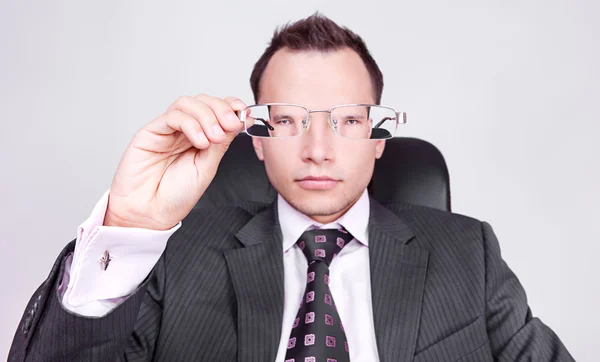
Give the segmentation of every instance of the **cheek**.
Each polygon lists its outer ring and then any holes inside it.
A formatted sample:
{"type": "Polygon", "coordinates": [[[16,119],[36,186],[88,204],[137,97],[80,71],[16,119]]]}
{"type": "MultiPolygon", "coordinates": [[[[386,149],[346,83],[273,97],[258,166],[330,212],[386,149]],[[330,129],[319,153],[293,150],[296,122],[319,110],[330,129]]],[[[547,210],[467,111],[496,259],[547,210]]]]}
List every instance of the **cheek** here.
{"type": "Polygon", "coordinates": [[[337,161],[338,166],[344,169],[348,180],[362,182],[364,177],[370,179],[375,160],[376,152],[375,152],[374,144],[369,147],[366,145],[358,147],[355,145],[349,145],[342,150],[339,151],[337,161]]]}
{"type": "Polygon", "coordinates": [[[264,164],[269,177],[272,183],[277,184],[279,180],[289,178],[292,174],[293,166],[295,162],[293,154],[284,148],[273,145],[265,146],[263,146],[264,164]]]}

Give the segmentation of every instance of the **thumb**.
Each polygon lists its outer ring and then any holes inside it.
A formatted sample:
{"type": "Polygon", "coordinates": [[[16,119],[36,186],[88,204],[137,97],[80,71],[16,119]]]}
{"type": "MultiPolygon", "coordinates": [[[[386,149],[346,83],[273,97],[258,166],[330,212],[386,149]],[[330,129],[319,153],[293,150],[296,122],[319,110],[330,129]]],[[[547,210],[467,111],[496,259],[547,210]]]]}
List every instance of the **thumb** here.
{"type": "Polygon", "coordinates": [[[215,148],[219,150],[220,157],[222,157],[229,147],[235,138],[240,132],[244,130],[244,126],[243,122],[240,121],[239,125],[236,129],[229,131],[225,131],[225,140],[217,144],[212,144],[208,147],[211,148],[215,148]]]}
{"type": "MultiPolygon", "coordinates": [[[[238,98],[233,96],[229,96],[223,99],[231,108],[239,119],[240,115],[240,112],[244,112],[248,108],[246,104],[238,98]]],[[[244,128],[244,125],[240,118],[240,121],[238,127],[232,131],[226,132],[226,140],[223,144],[229,145],[233,140],[244,128]]]]}
{"type": "Polygon", "coordinates": [[[220,143],[222,145],[226,145],[227,149],[231,143],[236,136],[244,129],[244,125],[242,121],[240,121],[238,127],[235,129],[231,131],[227,131],[226,133],[226,137],[225,141],[220,143]]]}

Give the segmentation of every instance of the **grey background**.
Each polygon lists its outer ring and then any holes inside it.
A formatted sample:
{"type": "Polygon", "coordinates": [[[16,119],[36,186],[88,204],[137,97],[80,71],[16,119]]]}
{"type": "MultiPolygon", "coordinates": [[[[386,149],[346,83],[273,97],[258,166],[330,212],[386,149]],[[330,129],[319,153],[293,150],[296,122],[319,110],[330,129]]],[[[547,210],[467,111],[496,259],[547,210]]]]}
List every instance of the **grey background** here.
{"type": "Polygon", "coordinates": [[[15,328],[31,293],[45,278],[60,249],[76,235],[76,229],[110,185],[116,165],[134,132],[166,109],[178,95],[205,93],[218,96],[235,95],[252,103],[248,80],[252,65],[264,49],[276,25],[320,11],[362,35],[383,70],[386,84],[383,103],[408,112],[409,122],[399,134],[427,139],[437,145],[447,157],[451,175],[454,211],[490,221],[499,237],[504,257],[525,286],[534,313],[555,330],[578,361],[597,360],[600,290],[598,261],[600,233],[600,185],[598,101],[600,97],[599,3],[594,1],[478,1],[392,2],[304,1],[300,2],[110,1],[2,1],[0,9],[0,229],[2,301],[0,312],[0,351],[6,356],[15,328]]]}

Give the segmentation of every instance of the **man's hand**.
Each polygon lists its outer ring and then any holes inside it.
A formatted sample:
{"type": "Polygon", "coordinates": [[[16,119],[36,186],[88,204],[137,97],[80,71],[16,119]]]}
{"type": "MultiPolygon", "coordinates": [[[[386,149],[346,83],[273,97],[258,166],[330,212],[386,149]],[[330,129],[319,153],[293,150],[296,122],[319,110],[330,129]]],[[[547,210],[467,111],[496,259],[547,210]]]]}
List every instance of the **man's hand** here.
{"type": "Polygon", "coordinates": [[[184,96],[176,100],[165,113],[154,120],[137,132],[121,159],[112,182],[104,225],[145,228],[159,230],[171,229],[189,213],[201,197],[216,174],[218,165],[233,139],[244,126],[234,112],[247,107],[239,98],[229,97],[221,99],[205,95],[192,97],[184,96]]]}

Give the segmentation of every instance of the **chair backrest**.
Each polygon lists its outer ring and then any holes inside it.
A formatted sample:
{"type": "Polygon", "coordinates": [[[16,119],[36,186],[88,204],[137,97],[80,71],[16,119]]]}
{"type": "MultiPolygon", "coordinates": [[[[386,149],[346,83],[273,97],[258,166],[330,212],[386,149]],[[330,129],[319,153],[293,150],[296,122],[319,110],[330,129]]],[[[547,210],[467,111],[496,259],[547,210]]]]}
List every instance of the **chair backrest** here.
{"type": "MultiPolygon", "coordinates": [[[[402,202],[431,207],[451,212],[449,176],[445,160],[440,151],[430,143],[416,138],[394,138],[388,140],[382,157],[375,162],[374,172],[369,189],[370,194],[380,202],[402,202]]],[[[268,180],[264,165],[257,157],[252,146],[251,137],[241,132],[234,140],[219,166],[216,176],[198,203],[197,207],[231,204],[242,201],[255,201],[269,203],[275,200],[276,192],[268,180]]]]}

